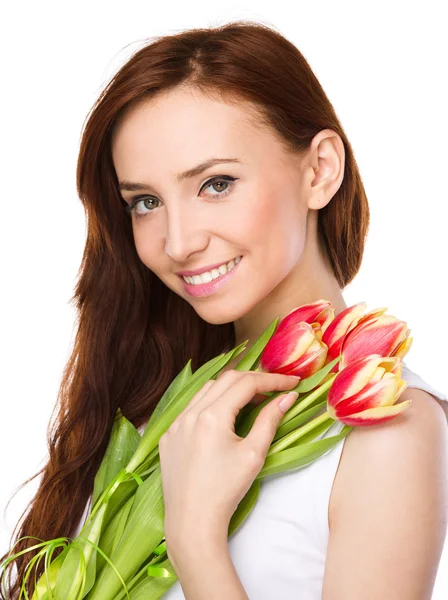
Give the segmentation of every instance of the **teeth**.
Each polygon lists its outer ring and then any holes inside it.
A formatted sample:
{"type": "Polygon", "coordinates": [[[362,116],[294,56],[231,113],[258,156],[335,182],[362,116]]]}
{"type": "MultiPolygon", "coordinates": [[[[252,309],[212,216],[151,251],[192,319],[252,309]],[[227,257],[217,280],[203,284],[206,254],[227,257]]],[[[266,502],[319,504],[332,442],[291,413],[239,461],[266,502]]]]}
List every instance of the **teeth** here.
{"type": "Polygon", "coordinates": [[[219,277],[232,269],[235,265],[239,263],[241,259],[241,255],[235,259],[233,259],[227,263],[222,265],[218,268],[215,268],[200,275],[190,276],[183,276],[183,278],[187,283],[192,284],[196,284],[207,283],[219,277]]]}

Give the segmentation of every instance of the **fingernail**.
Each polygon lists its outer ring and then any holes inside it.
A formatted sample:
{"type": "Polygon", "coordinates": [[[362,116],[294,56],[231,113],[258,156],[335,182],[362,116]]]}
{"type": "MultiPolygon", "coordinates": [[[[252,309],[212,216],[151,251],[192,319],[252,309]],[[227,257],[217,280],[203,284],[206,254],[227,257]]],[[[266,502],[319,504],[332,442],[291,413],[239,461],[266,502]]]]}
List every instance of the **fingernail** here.
{"type": "Polygon", "coordinates": [[[290,408],[297,398],[299,394],[296,392],[291,392],[282,398],[278,405],[282,412],[285,412],[290,408]]]}

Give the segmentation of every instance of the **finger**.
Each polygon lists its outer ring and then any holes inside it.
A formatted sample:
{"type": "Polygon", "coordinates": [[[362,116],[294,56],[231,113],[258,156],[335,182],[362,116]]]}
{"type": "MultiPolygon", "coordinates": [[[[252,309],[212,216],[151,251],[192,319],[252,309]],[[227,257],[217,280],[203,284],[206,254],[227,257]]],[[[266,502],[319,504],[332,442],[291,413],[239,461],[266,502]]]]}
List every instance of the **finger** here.
{"type": "Polygon", "coordinates": [[[197,406],[203,408],[212,403],[219,395],[219,401],[217,404],[216,409],[231,418],[235,419],[241,409],[253,399],[256,394],[266,392],[290,390],[298,385],[300,378],[277,373],[247,372],[237,372],[233,376],[230,371],[225,373],[217,380],[216,384],[210,392],[210,396],[206,398],[197,406]],[[224,388],[221,392],[221,384],[224,388]]]}
{"type": "MultiPolygon", "coordinates": [[[[198,392],[196,396],[194,396],[182,414],[186,414],[188,409],[193,409],[198,413],[210,406],[220,398],[223,393],[227,390],[232,383],[241,377],[243,373],[232,369],[229,370],[222,373],[218,376],[216,380],[210,380],[210,384],[205,389],[208,393],[207,394],[198,392]]],[[[259,375],[259,372],[250,372],[255,375],[259,375]]],[[[204,387],[200,390],[204,390],[204,387]]]]}
{"type": "Polygon", "coordinates": [[[231,382],[239,376],[238,372],[234,370],[230,370],[223,373],[221,373],[216,380],[211,380],[205,384],[201,389],[192,399],[182,414],[186,414],[187,410],[195,410],[198,414],[205,408],[213,404],[229,386],[231,382]],[[206,396],[205,392],[209,392],[206,396]],[[205,393],[199,393],[203,391],[205,393]]]}
{"type": "Polygon", "coordinates": [[[290,390],[299,384],[300,378],[293,376],[280,373],[265,373],[250,371],[241,372],[241,377],[235,379],[231,384],[223,393],[224,401],[222,405],[230,409],[231,414],[237,415],[243,407],[254,399],[262,398],[262,402],[267,399],[262,396],[263,392],[280,392],[286,390],[290,390]]]}
{"type": "Polygon", "coordinates": [[[258,456],[265,458],[268,452],[274,437],[286,411],[294,404],[299,395],[297,392],[290,392],[276,398],[261,409],[255,420],[249,433],[243,440],[244,444],[254,450],[258,456]]]}

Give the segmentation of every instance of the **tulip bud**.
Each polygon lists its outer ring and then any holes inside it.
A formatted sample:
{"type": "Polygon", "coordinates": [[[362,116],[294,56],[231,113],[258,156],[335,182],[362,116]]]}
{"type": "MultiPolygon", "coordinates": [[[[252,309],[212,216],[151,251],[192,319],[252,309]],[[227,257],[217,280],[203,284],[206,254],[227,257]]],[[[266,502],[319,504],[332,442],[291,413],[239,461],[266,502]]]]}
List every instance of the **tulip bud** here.
{"type": "Polygon", "coordinates": [[[329,415],[349,426],[364,426],[377,424],[391,419],[406,410],[411,405],[411,399],[395,405],[399,397],[407,387],[407,382],[401,379],[402,369],[402,360],[397,357],[384,357],[378,354],[372,354],[352,361],[337,374],[328,393],[327,408],[329,415]]]}
{"type": "Polygon", "coordinates": [[[303,379],[310,376],[318,371],[325,365],[328,348],[322,341],[322,329],[318,322],[309,323],[301,321],[276,331],[266,345],[260,358],[260,365],[263,371],[268,372],[299,376],[303,379]]]}
{"type": "MultiPolygon", "coordinates": [[[[332,361],[340,354],[343,342],[347,333],[357,322],[360,315],[367,306],[365,302],[361,302],[345,309],[333,319],[326,329],[321,340],[328,346],[327,364],[332,361]]],[[[337,363],[330,372],[337,372],[340,368],[340,363],[337,363]]]]}
{"type": "Polygon", "coordinates": [[[349,364],[358,359],[374,353],[378,354],[384,357],[395,356],[402,358],[406,355],[410,348],[412,340],[409,336],[410,332],[405,322],[393,316],[379,314],[388,309],[377,309],[361,317],[348,332],[344,338],[341,349],[341,360],[338,364],[340,371],[349,364]]]}
{"type": "Polygon", "coordinates": [[[319,323],[323,334],[334,317],[334,309],[329,301],[321,299],[313,303],[306,304],[290,311],[280,322],[277,327],[276,333],[278,333],[284,328],[294,326],[303,321],[311,324],[315,322],[319,323]]]}

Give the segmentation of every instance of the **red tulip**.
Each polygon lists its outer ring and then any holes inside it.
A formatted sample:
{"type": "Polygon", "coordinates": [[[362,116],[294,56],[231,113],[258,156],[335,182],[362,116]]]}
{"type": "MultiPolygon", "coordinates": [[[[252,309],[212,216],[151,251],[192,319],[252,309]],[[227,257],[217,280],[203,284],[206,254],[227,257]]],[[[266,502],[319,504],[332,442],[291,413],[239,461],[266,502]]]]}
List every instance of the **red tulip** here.
{"type": "Polygon", "coordinates": [[[374,353],[386,357],[392,357],[403,358],[409,350],[413,339],[409,337],[410,331],[407,327],[407,323],[390,315],[382,315],[388,308],[381,308],[369,312],[359,318],[348,331],[343,340],[341,348],[341,359],[338,364],[339,371],[356,360],[374,353]]]}
{"type": "Polygon", "coordinates": [[[266,345],[260,358],[260,365],[263,371],[268,372],[299,376],[303,379],[310,376],[318,371],[325,365],[328,348],[322,341],[322,332],[321,325],[317,322],[309,323],[302,321],[295,323],[291,320],[290,325],[286,327],[278,328],[266,345]]]}
{"type": "Polygon", "coordinates": [[[328,413],[332,418],[340,421],[349,426],[364,426],[376,424],[389,420],[406,410],[411,405],[411,399],[395,405],[399,397],[407,387],[407,382],[401,379],[402,369],[402,360],[398,357],[384,357],[377,354],[371,354],[356,360],[353,360],[337,374],[328,393],[327,404],[328,413]]]}
{"type": "Polygon", "coordinates": [[[283,329],[291,326],[295,327],[300,322],[304,321],[310,324],[316,322],[320,324],[322,332],[323,334],[334,317],[334,309],[329,301],[321,299],[313,303],[307,304],[294,309],[283,318],[278,325],[275,334],[279,333],[283,329]]]}
{"type": "MultiPolygon", "coordinates": [[[[340,354],[342,345],[348,332],[358,321],[360,315],[367,306],[365,302],[361,302],[345,309],[340,313],[330,322],[323,335],[321,340],[328,346],[328,353],[326,361],[328,363],[334,360],[340,354]]],[[[331,372],[337,372],[340,368],[340,361],[332,368],[331,372]]]]}

